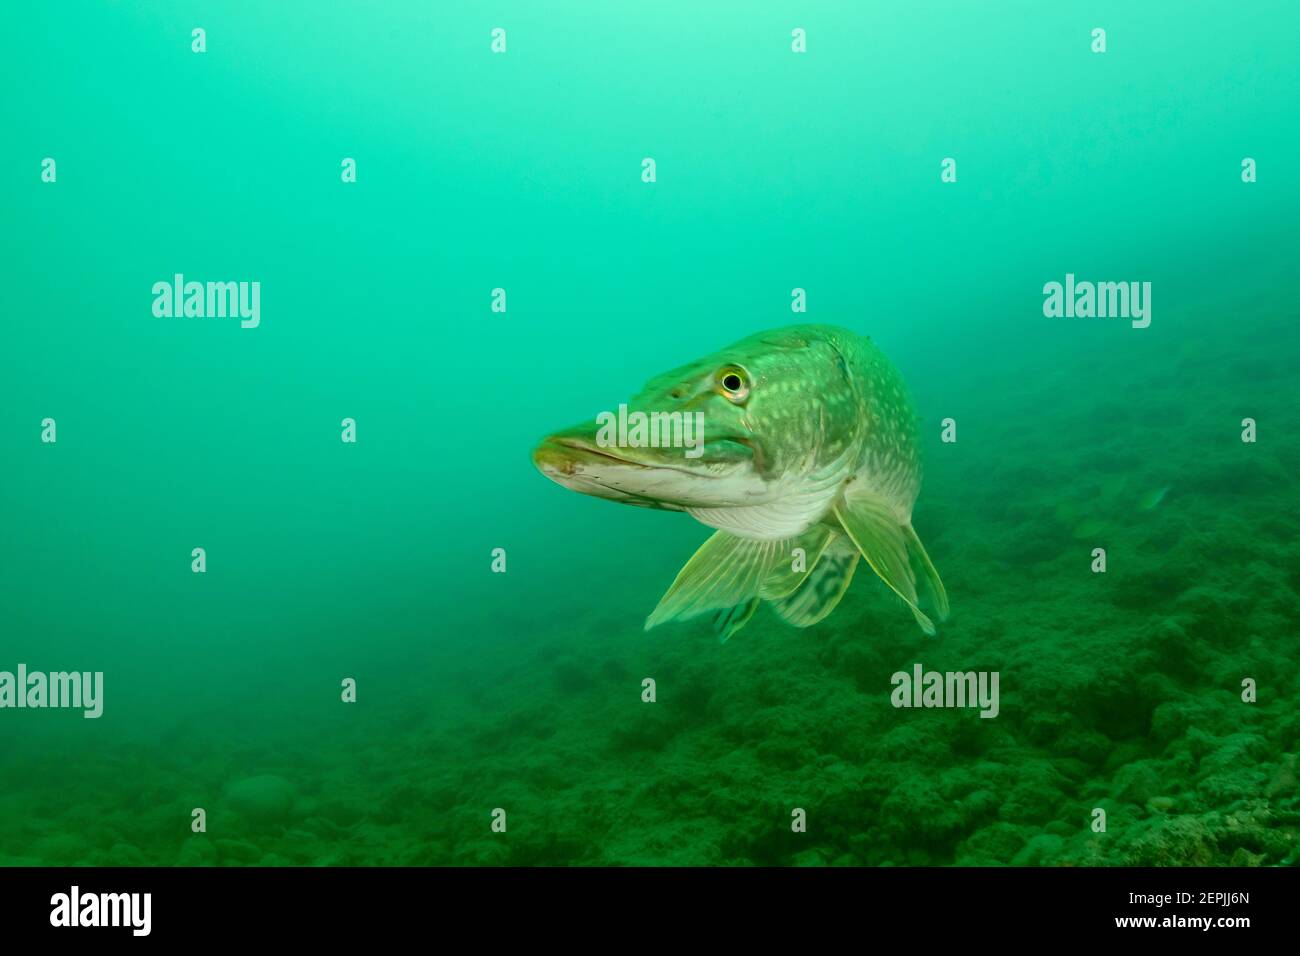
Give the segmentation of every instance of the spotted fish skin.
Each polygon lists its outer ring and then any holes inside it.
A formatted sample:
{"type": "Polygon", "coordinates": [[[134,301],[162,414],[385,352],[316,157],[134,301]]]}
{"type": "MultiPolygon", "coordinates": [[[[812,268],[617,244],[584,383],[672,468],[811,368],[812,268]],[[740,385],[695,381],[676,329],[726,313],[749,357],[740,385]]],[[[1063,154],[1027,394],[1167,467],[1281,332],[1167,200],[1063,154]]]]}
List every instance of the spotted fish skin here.
{"type": "Polygon", "coordinates": [[[895,367],[869,338],[829,326],[802,326],[789,330],[812,341],[821,339],[831,351],[836,373],[844,387],[830,390],[818,410],[819,418],[846,421],[849,427],[831,431],[831,450],[838,449],[841,442],[853,455],[850,481],[883,497],[896,510],[902,522],[909,522],[921,484],[921,467],[917,436],[917,420],[904,382],[895,367]]]}
{"type": "Polygon", "coordinates": [[[717,531],[685,566],[645,626],[716,612],[719,636],[726,639],[751,619],[756,599],[767,600],[788,623],[808,627],[830,614],[847,588],[859,556],[909,606],[924,631],[934,633],[933,620],[918,606],[923,597],[941,621],[947,614],[946,593],[910,522],[921,483],[916,417],[900,374],[870,339],[841,327],[802,324],[760,333],[654,378],[627,406],[645,412],[700,414],[705,442],[699,458],[684,458],[679,449],[598,447],[592,422],[550,436],[534,451],[534,462],[547,477],[582,493],[644,507],[683,511],[717,531]],[[785,564],[812,559],[797,573],[785,564]]]}
{"type": "Polygon", "coordinates": [[[917,437],[917,421],[904,384],[896,369],[873,344],[868,341],[859,347],[860,364],[865,370],[860,379],[866,384],[862,408],[865,436],[856,476],[867,486],[895,504],[902,520],[909,521],[920,489],[921,469],[917,437]]]}

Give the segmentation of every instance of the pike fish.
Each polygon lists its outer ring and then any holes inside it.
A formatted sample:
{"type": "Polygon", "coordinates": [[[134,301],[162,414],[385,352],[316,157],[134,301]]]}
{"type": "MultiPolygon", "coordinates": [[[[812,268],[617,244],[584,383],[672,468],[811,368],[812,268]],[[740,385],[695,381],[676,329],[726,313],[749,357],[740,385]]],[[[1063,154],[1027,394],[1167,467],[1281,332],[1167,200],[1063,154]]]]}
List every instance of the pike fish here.
{"type": "Polygon", "coordinates": [[[742,628],[763,601],[795,627],[811,627],[835,610],[850,583],[860,558],[902,600],[927,635],[948,615],[947,593],[910,520],[921,483],[915,416],[900,375],[869,338],[838,327],[803,324],[756,334],[716,353],[656,377],[620,411],[621,418],[659,426],[614,430],[609,414],[546,437],[533,452],[533,462],[546,477],[576,492],[625,504],[684,512],[715,531],[684,566],[644,624],[646,629],[712,612],[715,632],[723,642],[742,628]],[[680,439],[694,421],[703,425],[703,445],[683,448],[680,439]]]}

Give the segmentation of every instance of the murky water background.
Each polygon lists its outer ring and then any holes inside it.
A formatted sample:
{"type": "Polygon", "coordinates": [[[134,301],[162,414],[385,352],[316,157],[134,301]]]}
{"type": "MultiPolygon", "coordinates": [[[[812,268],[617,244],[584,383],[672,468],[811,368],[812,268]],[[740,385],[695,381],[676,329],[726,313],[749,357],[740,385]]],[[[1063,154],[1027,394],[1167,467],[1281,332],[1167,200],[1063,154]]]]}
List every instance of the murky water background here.
{"type": "Polygon", "coordinates": [[[888,10],[827,3],[786,10],[737,3],[626,5],[253,4],[77,5],[17,13],[0,55],[4,116],[0,383],[0,669],[103,671],[105,714],[0,709],[0,863],[517,863],[1294,863],[1298,716],[1295,325],[1297,11],[1279,1],[1226,17],[1211,4],[1091,4],[1089,10],[933,3],[888,10]],[[764,608],[734,641],[718,647],[704,620],[642,633],[641,622],[707,531],[683,516],[620,507],[570,494],[535,473],[527,453],[540,435],[623,401],[651,376],[758,330],[802,319],[870,333],[904,372],[922,415],[926,474],[915,523],[949,589],[954,617],[932,642],[864,571],[835,615],[811,631],[790,630],[764,608]],[[928,669],[1000,671],[1001,715],[890,707],[890,675],[919,661],[928,669]],[[178,273],[197,280],[260,281],[262,323],[153,317],[151,286],[178,273]],[[1152,323],[1043,317],[1042,285],[1079,279],[1152,282],[1152,323]],[[808,833],[790,833],[791,807],[808,810],[808,833]],[[793,288],[807,289],[808,315],[790,314],[793,288]],[[1107,548],[1108,572],[1089,572],[1092,548],[1107,548]],[[807,29],[808,53],[790,52],[792,28],[807,29]],[[489,831],[494,807],[508,810],[508,833],[489,831]],[[1107,53],[1090,53],[1092,28],[1107,29],[1107,53]],[[641,703],[642,678],[656,678],[659,702],[641,703]],[[507,29],[507,53],[491,54],[492,28],[507,29]],[[339,701],[342,678],[358,681],[357,703],[339,701]],[[192,808],[208,810],[207,833],[191,833],[192,808]],[[489,572],[495,547],[507,549],[507,574],[489,572]],[[1258,183],[1241,182],[1242,158],[1258,161],[1258,183]],[[207,29],[207,53],[191,53],[192,28],[207,29]],[[191,573],[192,548],[207,549],[207,573],[191,573]],[[39,441],[44,417],[57,420],[57,444],[39,441]],[[340,182],[342,158],[357,160],[357,183],[340,182]],[[507,289],[507,313],[490,311],[492,289],[507,289]],[[339,441],[345,417],[357,420],[357,444],[339,441]],[[43,158],[57,160],[57,183],[40,182],[43,158]],[[951,417],[959,440],[941,444],[939,421],[951,417]],[[957,183],[939,181],[944,158],[957,160],[957,183]],[[1257,443],[1239,440],[1245,417],[1258,421],[1257,443]],[[642,158],[657,160],[657,182],[641,182],[642,158]],[[1106,834],[1089,829],[1095,807],[1108,811],[1106,834]],[[1242,679],[1257,681],[1258,702],[1241,702],[1242,679]]]}

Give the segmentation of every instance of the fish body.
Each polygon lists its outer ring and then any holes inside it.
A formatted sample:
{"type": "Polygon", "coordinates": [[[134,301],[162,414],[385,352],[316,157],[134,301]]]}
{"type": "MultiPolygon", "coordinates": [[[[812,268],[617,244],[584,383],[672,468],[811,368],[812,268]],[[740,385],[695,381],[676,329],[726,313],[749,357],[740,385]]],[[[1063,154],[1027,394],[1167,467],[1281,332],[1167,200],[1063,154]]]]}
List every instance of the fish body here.
{"type": "Polygon", "coordinates": [[[634,505],[685,512],[717,531],[690,560],[647,621],[646,627],[711,611],[723,640],[743,626],[764,599],[791,624],[808,627],[831,612],[849,586],[859,555],[908,605],[927,634],[935,631],[931,618],[920,609],[917,584],[940,620],[947,615],[946,594],[910,523],[921,480],[915,416],[900,375],[869,338],[834,326],[802,325],[763,332],[655,378],[619,411],[617,429],[610,413],[548,437],[534,450],[534,463],[548,478],[581,493],[634,505]]]}

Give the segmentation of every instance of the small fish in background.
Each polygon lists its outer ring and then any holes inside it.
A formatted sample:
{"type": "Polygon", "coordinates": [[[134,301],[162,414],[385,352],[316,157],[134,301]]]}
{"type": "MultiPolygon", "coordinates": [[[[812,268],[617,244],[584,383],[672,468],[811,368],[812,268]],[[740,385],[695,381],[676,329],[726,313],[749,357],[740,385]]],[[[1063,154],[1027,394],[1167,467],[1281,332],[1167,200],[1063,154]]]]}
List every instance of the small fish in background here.
{"type": "Polygon", "coordinates": [[[942,622],[950,610],[944,587],[910,521],[921,482],[915,416],[899,373],[868,338],[834,326],[804,325],[763,332],[654,379],[620,411],[620,422],[636,415],[701,422],[703,445],[682,449],[671,442],[611,443],[609,415],[544,438],[532,454],[540,472],[573,491],[622,503],[685,512],[716,531],[689,560],[647,620],[646,628],[713,612],[715,631],[723,642],[747,623],[762,600],[795,627],[811,627],[833,611],[851,582],[859,557],[905,602],[926,635],[936,631],[922,603],[942,622]]]}
{"type": "Polygon", "coordinates": [[[1171,488],[1168,484],[1147,492],[1142,495],[1138,503],[1139,510],[1144,511],[1150,511],[1159,506],[1171,488]]]}

